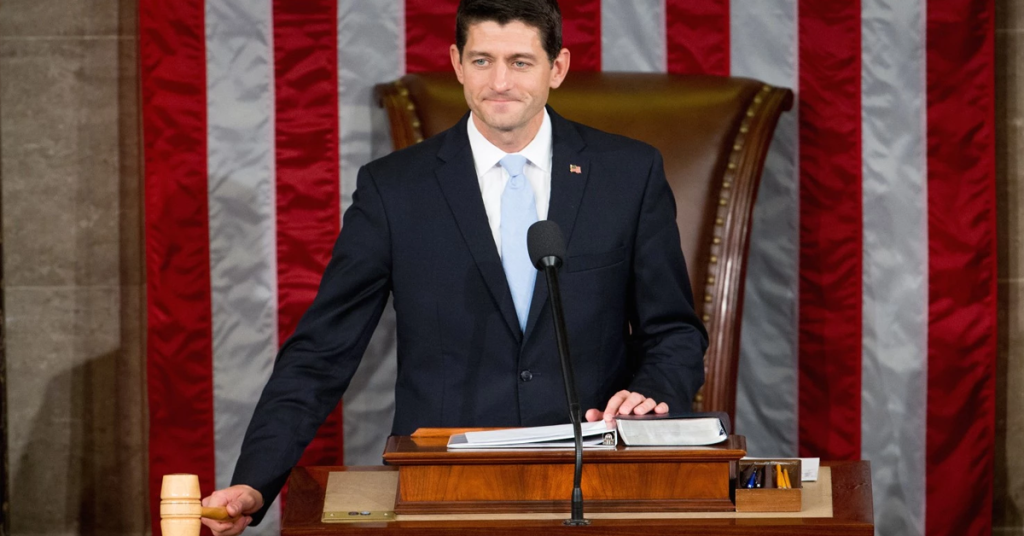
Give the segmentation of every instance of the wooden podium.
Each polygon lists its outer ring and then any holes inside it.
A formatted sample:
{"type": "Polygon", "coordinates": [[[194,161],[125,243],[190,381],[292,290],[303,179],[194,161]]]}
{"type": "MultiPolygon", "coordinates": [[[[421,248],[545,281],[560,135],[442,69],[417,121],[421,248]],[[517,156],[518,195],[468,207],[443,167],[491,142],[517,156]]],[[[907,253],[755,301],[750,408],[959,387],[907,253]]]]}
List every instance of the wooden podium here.
{"type": "MultiPolygon", "coordinates": [[[[870,471],[868,462],[823,463],[824,484],[812,486],[801,513],[735,513],[729,487],[735,462],[746,453],[743,436],[731,436],[725,443],[711,447],[594,449],[585,451],[583,483],[586,516],[593,523],[585,527],[568,527],[561,522],[568,517],[573,455],[572,449],[557,449],[448,451],[446,445],[451,429],[440,433],[390,438],[384,456],[390,467],[295,467],[288,481],[289,490],[281,528],[282,536],[434,536],[454,534],[494,535],[533,534],[558,535],[588,534],[643,536],[660,535],[733,535],[742,534],[866,536],[874,535],[870,471]],[[343,489],[361,497],[372,495],[377,509],[394,511],[387,519],[344,523],[324,522],[343,504],[333,500],[330,514],[325,510],[331,473],[364,475],[355,480],[368,484],[343,489]],[[815,506],[808,506],[808,497],[817,498],[815,506]]],[[[348,512],[350,517],[369,513],[348,512]]]]}
{"type": "MultiPolygon", "coordinates": [[[[389,438],[384,454],[385,463],[398,467],[399,478],[395,514],[451,514],[568,512],[573,469],[573,449],[467,450],[448,450],[446,446],[451,431],[434,435],[396,436],[389,438]]],[[[735,507],[730,495],[730,481],[737,461],[745,455],[745,438],[731,435],[724,443],[707,447],[631,448],[620,445],[613,449],[584,449],[582,483],[588,512],[635,512],[639,511],[692,512],[733,511],[735,507]]]]}

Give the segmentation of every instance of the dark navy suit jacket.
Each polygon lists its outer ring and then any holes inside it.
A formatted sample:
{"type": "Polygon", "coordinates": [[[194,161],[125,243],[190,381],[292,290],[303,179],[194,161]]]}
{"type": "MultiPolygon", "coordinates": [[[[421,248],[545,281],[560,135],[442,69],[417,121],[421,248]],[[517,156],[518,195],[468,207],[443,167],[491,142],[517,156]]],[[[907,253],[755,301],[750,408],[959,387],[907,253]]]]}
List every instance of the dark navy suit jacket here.
{"type": "MultiPolygon", "coordinates": [[[[269,503],[351,380],[391,293],[396,314],[398,369],[393,434],[409,434],[419,427],[533,426],[569,422],[545,279],[538,277],[525,334],[520,328],[481,197],[466,128],[467,114],[455,127],[425,141],[368,164],[359,171],[357,189],[314,302],[280,352],[246,434],[233,481],[255,486],[269,503]]],[[[612,394],[625,388],[668,403],[673,413],[688,411],[704,376],[703,359],[708,337],[695,312],[675,218],[674,199],[665,178],[661,155],[650,145],[567,121],[549,109],[554,134],[549,218],[561,226],[568,252],[559,276],[581,408],[603,408],[612,394]]]]}

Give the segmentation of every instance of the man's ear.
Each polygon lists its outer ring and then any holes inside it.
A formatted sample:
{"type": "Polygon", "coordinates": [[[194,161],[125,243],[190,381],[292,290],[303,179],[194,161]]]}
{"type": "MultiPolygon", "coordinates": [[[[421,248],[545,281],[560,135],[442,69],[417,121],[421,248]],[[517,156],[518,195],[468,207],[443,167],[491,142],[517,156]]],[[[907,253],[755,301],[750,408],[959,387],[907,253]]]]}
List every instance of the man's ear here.
{"type": "Polygon", "coordinates": [[[461,55],[456,45],[452,44],[450,47],[450,56],[452,65],[456,75],[460,83],[464,83],[463,76],[463,71],[461,61],[461,55]]]}
{"type": "Polygon", "coordinates": [[[562,48],[552,63],[552,74],[550,83],[550,87],[553,89],[558,88],[567,75],[570,63],[570,53],[568,49],[562,48]]]}

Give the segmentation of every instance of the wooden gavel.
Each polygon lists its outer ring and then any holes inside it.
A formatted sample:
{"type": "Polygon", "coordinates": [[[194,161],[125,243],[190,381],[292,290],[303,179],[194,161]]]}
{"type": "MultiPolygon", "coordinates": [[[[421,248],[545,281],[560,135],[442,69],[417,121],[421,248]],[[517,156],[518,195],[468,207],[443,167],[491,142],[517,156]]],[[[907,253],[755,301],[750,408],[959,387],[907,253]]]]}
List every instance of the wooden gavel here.
{"type": "Polygon", "coordinates": [[[198,476],[190,474],[168,474],[163,477],[160,498],[161,530],[164,536],[198,536],[201,526],[200,518],[205,518],[223,521],[232,521],[238,518],[232,518],[225,507],[205,507],[201,505],[201,497],[198,476]]]}

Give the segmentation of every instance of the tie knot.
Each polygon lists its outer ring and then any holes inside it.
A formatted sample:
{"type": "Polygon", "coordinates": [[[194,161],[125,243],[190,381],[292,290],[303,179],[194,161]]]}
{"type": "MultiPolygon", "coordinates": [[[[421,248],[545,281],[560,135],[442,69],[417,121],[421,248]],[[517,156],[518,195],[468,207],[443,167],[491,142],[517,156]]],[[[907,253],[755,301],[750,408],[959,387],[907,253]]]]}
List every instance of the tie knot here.
{"type": "Polygon", "coordinates": [[[502,158],[499,163],[500,163],[501,167],[507,171],[511,177],[523,174],[523,170],[525,166],[527,159],[523,156],[519,154],[509,154],[502,158]]]}

